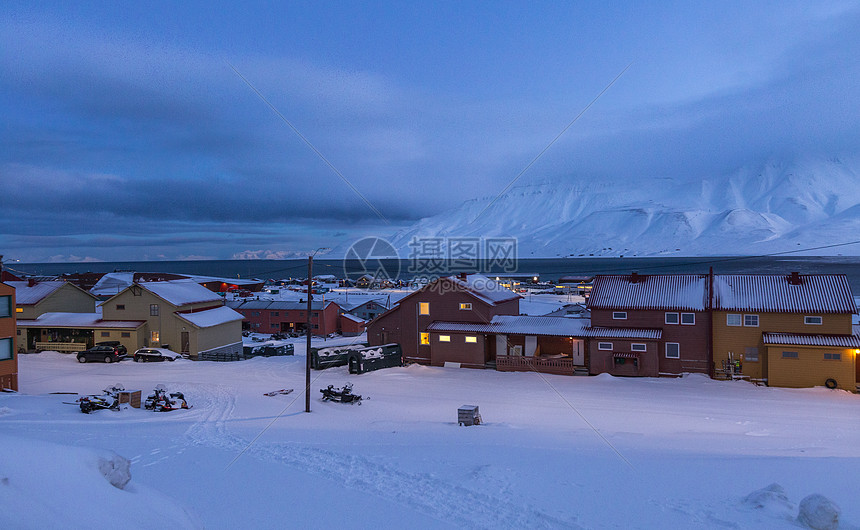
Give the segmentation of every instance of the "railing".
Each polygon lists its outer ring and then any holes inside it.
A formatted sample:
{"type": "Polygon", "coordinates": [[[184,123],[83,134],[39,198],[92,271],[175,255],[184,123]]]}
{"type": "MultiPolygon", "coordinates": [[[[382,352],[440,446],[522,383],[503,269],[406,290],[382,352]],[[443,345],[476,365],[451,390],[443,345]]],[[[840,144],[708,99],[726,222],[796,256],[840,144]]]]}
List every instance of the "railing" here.
{"type": "Polygon", "coordinates": [[[530,371],[560,375],[574,375],[574,365],[572,358],[548,358],[524,356],[496,355],[496,369],[500,371],[530,371]]]}
{"type": "Polygon", "coordinates": [[[69,352],[77,352],[86,350],[88,346],[84,343],[66,342],[35,342],[35,347],[36,351],[46,351],[69,352]]]}

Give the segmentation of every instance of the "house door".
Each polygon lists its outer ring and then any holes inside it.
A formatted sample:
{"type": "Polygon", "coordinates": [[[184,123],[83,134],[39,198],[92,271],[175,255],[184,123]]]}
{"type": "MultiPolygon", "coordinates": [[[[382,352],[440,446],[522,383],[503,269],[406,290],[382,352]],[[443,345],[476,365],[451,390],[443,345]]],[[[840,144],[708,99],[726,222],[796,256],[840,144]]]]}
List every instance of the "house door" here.
{"type": "Polygon", "coordinates": [[[181,334],[181,353],[190,353],[190,345],[189,332],[183,331],[181,334]]]}
{"type": "Polygon", "coordinates": [[[572,356],[573,364],[577,366],[584,366],[585,363],[584,358],[584,340],[574,339],[572,341],[572,356]]]}
{"type": "Polygon", "coordinates": [[[525,338],[525,356],[534,356],[536,352],[537,348],[537,336],[528,336],[528,334],[525,338]]]}

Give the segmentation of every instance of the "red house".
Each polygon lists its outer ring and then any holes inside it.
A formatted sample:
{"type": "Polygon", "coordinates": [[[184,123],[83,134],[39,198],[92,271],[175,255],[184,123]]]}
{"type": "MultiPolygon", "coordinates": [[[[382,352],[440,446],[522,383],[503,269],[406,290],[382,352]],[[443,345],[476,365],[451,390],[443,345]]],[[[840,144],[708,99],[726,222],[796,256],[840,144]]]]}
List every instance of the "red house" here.
{"type": "MultiPolygon", "coordinates": [[[[307,302],[251,300],[232,307],[244,316],[243,329],[258,333],[264,333],[268,334],[290,332],[304,333],[307,326],[307,302]]],[[[338,332],[340,308],[335,302],[312,301],[311,320],[312,335],[322,336],[338,332]]]]}
{"type": "Polygon", "coordinates": [[[0,390],[5,388],[18,391],[18,380],[17,359],[15,349],[16,319],[15,288],[0,282],[0,390]]]}
{"type": "Polygon", "coordinates": [[[497,315],[518,315],[520,296],[483,275],[462,275],[438,278],[404,298],[395,306],[371,321],[367,327],[367,339],[370,345],[379,345],[391,343],[400,343],[405,361],[441,366],[446,362],[457,362],[470,367],[484,367],[487,360],[484,353],[471,354],[475,352],[485,352],[485,348],[457,348],[431,347],[431,324],[436,321],[487,324],[497,315]]]}
{"type": "Polygon", "coordinates": [[[589,338],[589,370],[591,374],[604,373],[655,377],[659,375],[672,375],[688,372],[712,373],[710,294],[712,275],[641,275],[634,273],[630,275],[596,275],[588,304],[591,314],[591,327],[586,330],[589,338]]]}

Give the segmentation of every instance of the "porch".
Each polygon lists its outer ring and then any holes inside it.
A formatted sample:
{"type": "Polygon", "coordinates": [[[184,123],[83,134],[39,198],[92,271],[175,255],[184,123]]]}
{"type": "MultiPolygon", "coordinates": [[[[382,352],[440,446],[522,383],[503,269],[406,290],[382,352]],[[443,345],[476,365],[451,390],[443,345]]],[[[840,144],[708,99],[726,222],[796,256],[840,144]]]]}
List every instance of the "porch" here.
{"type": "Polygon", "coordinates": [[[495,362],[497,371],[514,372],[532,372],[545,373],[557,375],[574,375],[576,367],[572,358],[559,355],[539,356],[505,355],[497,355],[495,362]]]}

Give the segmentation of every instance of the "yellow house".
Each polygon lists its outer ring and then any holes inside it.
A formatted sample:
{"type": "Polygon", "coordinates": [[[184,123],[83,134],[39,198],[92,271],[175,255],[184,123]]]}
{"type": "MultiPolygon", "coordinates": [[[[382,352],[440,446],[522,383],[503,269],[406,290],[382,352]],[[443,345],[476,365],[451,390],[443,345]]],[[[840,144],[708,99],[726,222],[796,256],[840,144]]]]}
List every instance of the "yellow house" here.
{"type": "Polygon", "coordinates": [[[793,273],[789,275],[715,275],[713,282],[713,358],[716,373],[735,365],[734,373],[755,380],[761,380],[772,386],[806,387],[832,384],[829,379],[836,381],[838,387],[854,391],[856,387],[855,351],[860,345],[860,339],[852,333],[852,316],[857,310],[846,275],[803,275],[793,273]]]}
{"type": "MultiPolygon", "coordinates": [[[[97,297],[71,283],[64,281],[43,281],[28,280],[5,282],[16,290],[16,302],[15,309],[17,320],[27,322],[35,319],[44,314],[56,312],[77,313],[95,313],[97,297]]],[[[28,350],[27,331],[19,328],[16,337],[15,351],[28,350]]]]}
{"type": "Polygon", "coordinates": [[[190,279],[159,282],[143,282],[133,284],[102,304],[102,312],[104,320],[123,320],[146,321],[147,334],[143,338],[143,346],[166,347],[194,358],[203,353],[242,354],[241,314],[225,306],[222,297],[190,279]]]}

